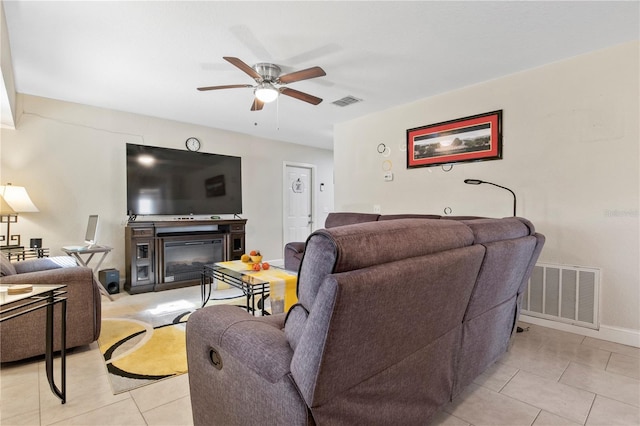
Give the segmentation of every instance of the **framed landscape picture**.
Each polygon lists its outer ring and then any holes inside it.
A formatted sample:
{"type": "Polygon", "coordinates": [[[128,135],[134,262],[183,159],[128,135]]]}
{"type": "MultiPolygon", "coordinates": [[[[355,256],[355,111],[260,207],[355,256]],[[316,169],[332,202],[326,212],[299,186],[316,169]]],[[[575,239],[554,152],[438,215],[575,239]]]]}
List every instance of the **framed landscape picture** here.
{"type": "Polygon", "coordinates": [[[429,125],[407,130],[407,168],[426,167],[463,162],[494,160],[502,158],[502,110],[491,112],[429,125]]]}

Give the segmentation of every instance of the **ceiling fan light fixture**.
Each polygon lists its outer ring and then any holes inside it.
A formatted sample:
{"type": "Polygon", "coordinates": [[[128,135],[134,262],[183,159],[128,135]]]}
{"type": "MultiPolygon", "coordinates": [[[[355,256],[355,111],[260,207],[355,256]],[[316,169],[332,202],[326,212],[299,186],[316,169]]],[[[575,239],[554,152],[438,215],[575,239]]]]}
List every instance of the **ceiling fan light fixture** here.
{"type": "Polygon", "coordinates": [[[256,98],[261,101],[265,103],[272,102],[278,98],[279,92],[271,83],[267,83],[263,82],[258,85],[254,92],[256,98]]]}

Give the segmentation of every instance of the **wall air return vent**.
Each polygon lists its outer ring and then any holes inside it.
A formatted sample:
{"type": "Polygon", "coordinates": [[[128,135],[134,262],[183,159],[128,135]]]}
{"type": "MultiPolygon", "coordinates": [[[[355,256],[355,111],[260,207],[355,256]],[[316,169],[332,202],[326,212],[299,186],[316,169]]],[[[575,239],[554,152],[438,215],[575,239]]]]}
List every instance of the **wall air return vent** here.
{"type": "Polygon", "coordinates": [[[362,99],[357,98],[353,96],[349,95],[342,98],[333,102],[332,103],[338,106],[343,107],[357,103],[362,101],[362,99]]]}
{"type": "Polygon", "coordinates": [[[600,270],[596,268],[575,267],[575,266],[538,263],[534,268],[528,287],[524,294],[522,305],[522,314],[594,329],[599,329],[599,322],[598,318],[599,306],[600,270]]]}

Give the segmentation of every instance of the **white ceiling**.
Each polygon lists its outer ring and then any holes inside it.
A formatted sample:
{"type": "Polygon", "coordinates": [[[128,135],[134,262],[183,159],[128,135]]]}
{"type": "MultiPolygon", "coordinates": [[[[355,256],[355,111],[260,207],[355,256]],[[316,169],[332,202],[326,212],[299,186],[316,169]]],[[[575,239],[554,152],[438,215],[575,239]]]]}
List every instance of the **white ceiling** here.
{"type": "Polygon", "coordinates": [[[433,1],[381,2],[367,1],[345,2],[196,1],[127,1],[107,2],[85,1],[4,1],[17,92],[186,122],[270,138],[331,149],[333,124],[416,100],[639,38],[639,1],[537,2],[439,2],[433,1]],[[325,99],[318,107],[286,96],[258,112],[251,112],[252,89],[240,89],[200,92],[195,87],[230,84],[253,84],[251,78],[221,58],[234,55],[250,65],[267,61],[280,65],[284,73],[319,65],[328,73],[325,77],[293,83],[288,86],[325,99]],[[341,109],[331,102],[350,94],[364,101],[341,109]]]}

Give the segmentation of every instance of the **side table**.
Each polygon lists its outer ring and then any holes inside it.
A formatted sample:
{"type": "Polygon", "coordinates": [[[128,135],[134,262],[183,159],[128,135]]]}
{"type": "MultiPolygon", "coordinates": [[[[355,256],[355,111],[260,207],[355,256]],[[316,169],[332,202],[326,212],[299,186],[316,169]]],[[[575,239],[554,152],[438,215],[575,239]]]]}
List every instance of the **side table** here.
{"type": "Polygon", "coordinates": [[[106,246],[94,246],[90,247],[78,246],[72,247],[62,247],[62,251],[68,255],[74,257],[80,265],[92,268],[101,293],[107,297],[110,301],[114,300],[101,283],[96,275],[101,265],[106,257],[112,249],[112,247],[106,246]],[[93,267],[89,266],[89,265],[96,254],[103,254],[99,258],[96,265],[93,267]],[[88,255],[86,259],[81,256],[88,255]]]}
{"type": "Polygon", "coordinates": [[[0,286],[1,291],[0,306],[0,322],[4,322],[42,308],[46,308],[45,366],[47,379],[52,392],[60,399],[63,405],[66,401],[66,289],[66,285],[40,285],[34,284],[31,292],[9,296],[6,291],[9,286],[0,286]],[[61,357],[61,384],[59,389],[56,385],[53,370],[54,348],[53,344],[54,336],[54,305],[61,303],[61,347],[60,351],[61,357]]]}

